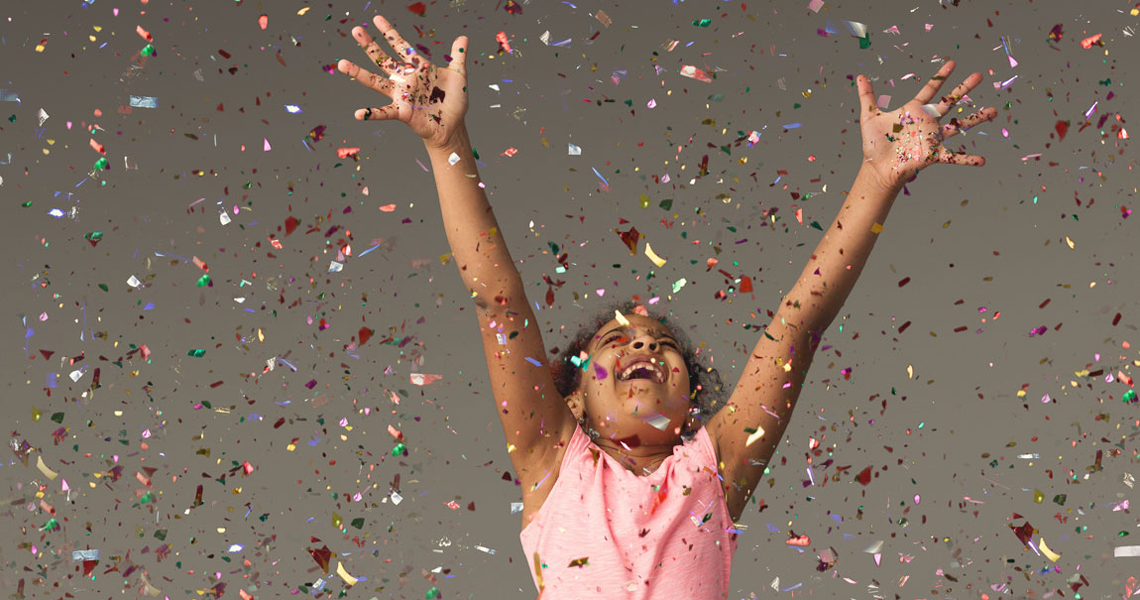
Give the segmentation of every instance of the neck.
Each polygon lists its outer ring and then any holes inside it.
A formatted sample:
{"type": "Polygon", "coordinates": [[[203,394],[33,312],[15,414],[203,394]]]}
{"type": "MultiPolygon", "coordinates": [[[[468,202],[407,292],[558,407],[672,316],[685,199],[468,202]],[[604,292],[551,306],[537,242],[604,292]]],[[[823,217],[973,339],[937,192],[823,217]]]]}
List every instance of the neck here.
{"type": "Polygon", "coordinates": [[[613,440],[602,437],[595,438],[593,441],[595,445],[635,473],[641,475],[643,469],[652,472],[667,458],[673,454],[675,444],[655,444],[649,445],[641,444],[634,435],[632,438],[624,438],[620,440],[613,440]]]}

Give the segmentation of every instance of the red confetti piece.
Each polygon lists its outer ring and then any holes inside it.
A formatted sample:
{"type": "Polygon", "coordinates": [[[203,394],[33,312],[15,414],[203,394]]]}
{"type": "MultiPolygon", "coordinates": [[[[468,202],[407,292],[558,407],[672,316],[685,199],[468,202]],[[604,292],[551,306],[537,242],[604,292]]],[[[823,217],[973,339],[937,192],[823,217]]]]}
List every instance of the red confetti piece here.
{"type": "Polygon", "coordinates": [[[426,5],[422,2],[417,2],[413,4],[408,6],[408,10],[422,17],[424,16],[426,11],[426,5]]]}
{"type": "Polygon", "coordinates": [[[287,218],[285,225],[285,230],[287,236],[294,232],[299,225],[300,224],[299,220],[292,216],[287,218]]]}
{"type": "Polygon", "coordinates": [[[1055,125],[1055,129],[1060,139],[1063,140],[1069,128],[1069,123],[1066,121],[1062,121],[1058,120],[1055,125]]]}
{"type": "Polygon", "coordinates": [[[358,333],[359,339],[359,346],[364,344],[374,335],[374,330],[370,329],[366,327],[361,327],[358,333]]]}
{"type": "Polygon", "coordinates": [[[865,486],[869,484],[871,480],[872,472],[872,468],[873,467],[869,466],[864,469],[856,476],[856,480],[860,483],[865,486]]]}
{"type": "Polygon", "coordinates": [[[268,15],[263,14],[258,17],[258,24],[262,30],[266,30],[268,25],[268,15]]]}

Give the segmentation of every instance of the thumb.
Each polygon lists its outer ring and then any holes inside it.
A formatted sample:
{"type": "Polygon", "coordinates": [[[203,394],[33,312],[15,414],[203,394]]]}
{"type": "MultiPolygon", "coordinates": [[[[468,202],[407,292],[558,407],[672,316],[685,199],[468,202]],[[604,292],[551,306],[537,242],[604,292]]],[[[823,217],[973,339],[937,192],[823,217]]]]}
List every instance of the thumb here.
{"type": "Polygon", "coordinates": [[[461,74],[466,75],[466,57],[469,40],[467,36],[460,36],[454,41],[450,56],[448,58],[448,68],[452,68],[461,74]]]}
{"type": "Polygon", "coordinates": [[[856,80],[857,88],[861,106],[862,113],[867,113],[873,111],[876,105],[875,98],[871,82],[865,75],[859,75],[856,80]]]}

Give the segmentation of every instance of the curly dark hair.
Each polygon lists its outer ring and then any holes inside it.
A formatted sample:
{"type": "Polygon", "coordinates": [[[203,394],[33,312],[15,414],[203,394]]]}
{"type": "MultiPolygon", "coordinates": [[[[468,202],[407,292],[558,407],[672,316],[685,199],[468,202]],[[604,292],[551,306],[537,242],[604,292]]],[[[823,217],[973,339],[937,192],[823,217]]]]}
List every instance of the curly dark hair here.
{"type": "MultiPolygon", "coordinates": [[[[649,317],[669,328],[680,344],[680,351],[686,364],[690,380],[689,397],[694,404],[691,413],[703,423],[723,407],[726,394],[722,378],[719,372],[699,359],[688,337],[671,317],[644,307],[649,317]]],[[[560,354],[557,346],[550,351],[558,356],[549,363],[556,389],[565,398],[578,389],[581,382],[582,369],[571,362],[569,358],[578,356],[589,344],[600,328],[612,319],[615,312],[631,313],[643,303],[634,300],[624,301],[616,300],[599,310],[591,321],[583,324],[578,333],[560,354]]],[[[687,421],[680,434],[683,440],[689,440],[700,430],[689,428],[687,421]]]]}

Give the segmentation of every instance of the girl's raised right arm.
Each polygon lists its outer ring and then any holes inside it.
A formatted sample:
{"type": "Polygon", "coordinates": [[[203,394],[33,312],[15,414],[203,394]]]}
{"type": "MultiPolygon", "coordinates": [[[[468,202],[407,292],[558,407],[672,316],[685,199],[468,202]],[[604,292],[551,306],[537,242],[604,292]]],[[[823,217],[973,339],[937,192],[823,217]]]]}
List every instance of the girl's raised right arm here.
{"type": "Polygon", "coordinates": [[[376,16],[373,23],[396,52],[397,58],[389,57],[362,27],[353,28],[353,35],[373,63],[389,75],[384,78],[341,59],[337,69],[393,100],[388,106],[356,110],[357,120],[400,120],[422,137],[431,161],[448,241],[465,286],[474,297],[494,396],[514,465],[521,477],[544,466],[551,446],[574,432],[575,420],[563,397],[556,390],[549,369],[529,363],[528,357],[545,366],[545,351],[537,321],[526,299],[523,282],[512,260],[480,181],[464,119],[468,104],[465,62],[468,40],[464,35],[455,40],[446,68],[440,68],[416,52],[383,17],[376,16]]]}

